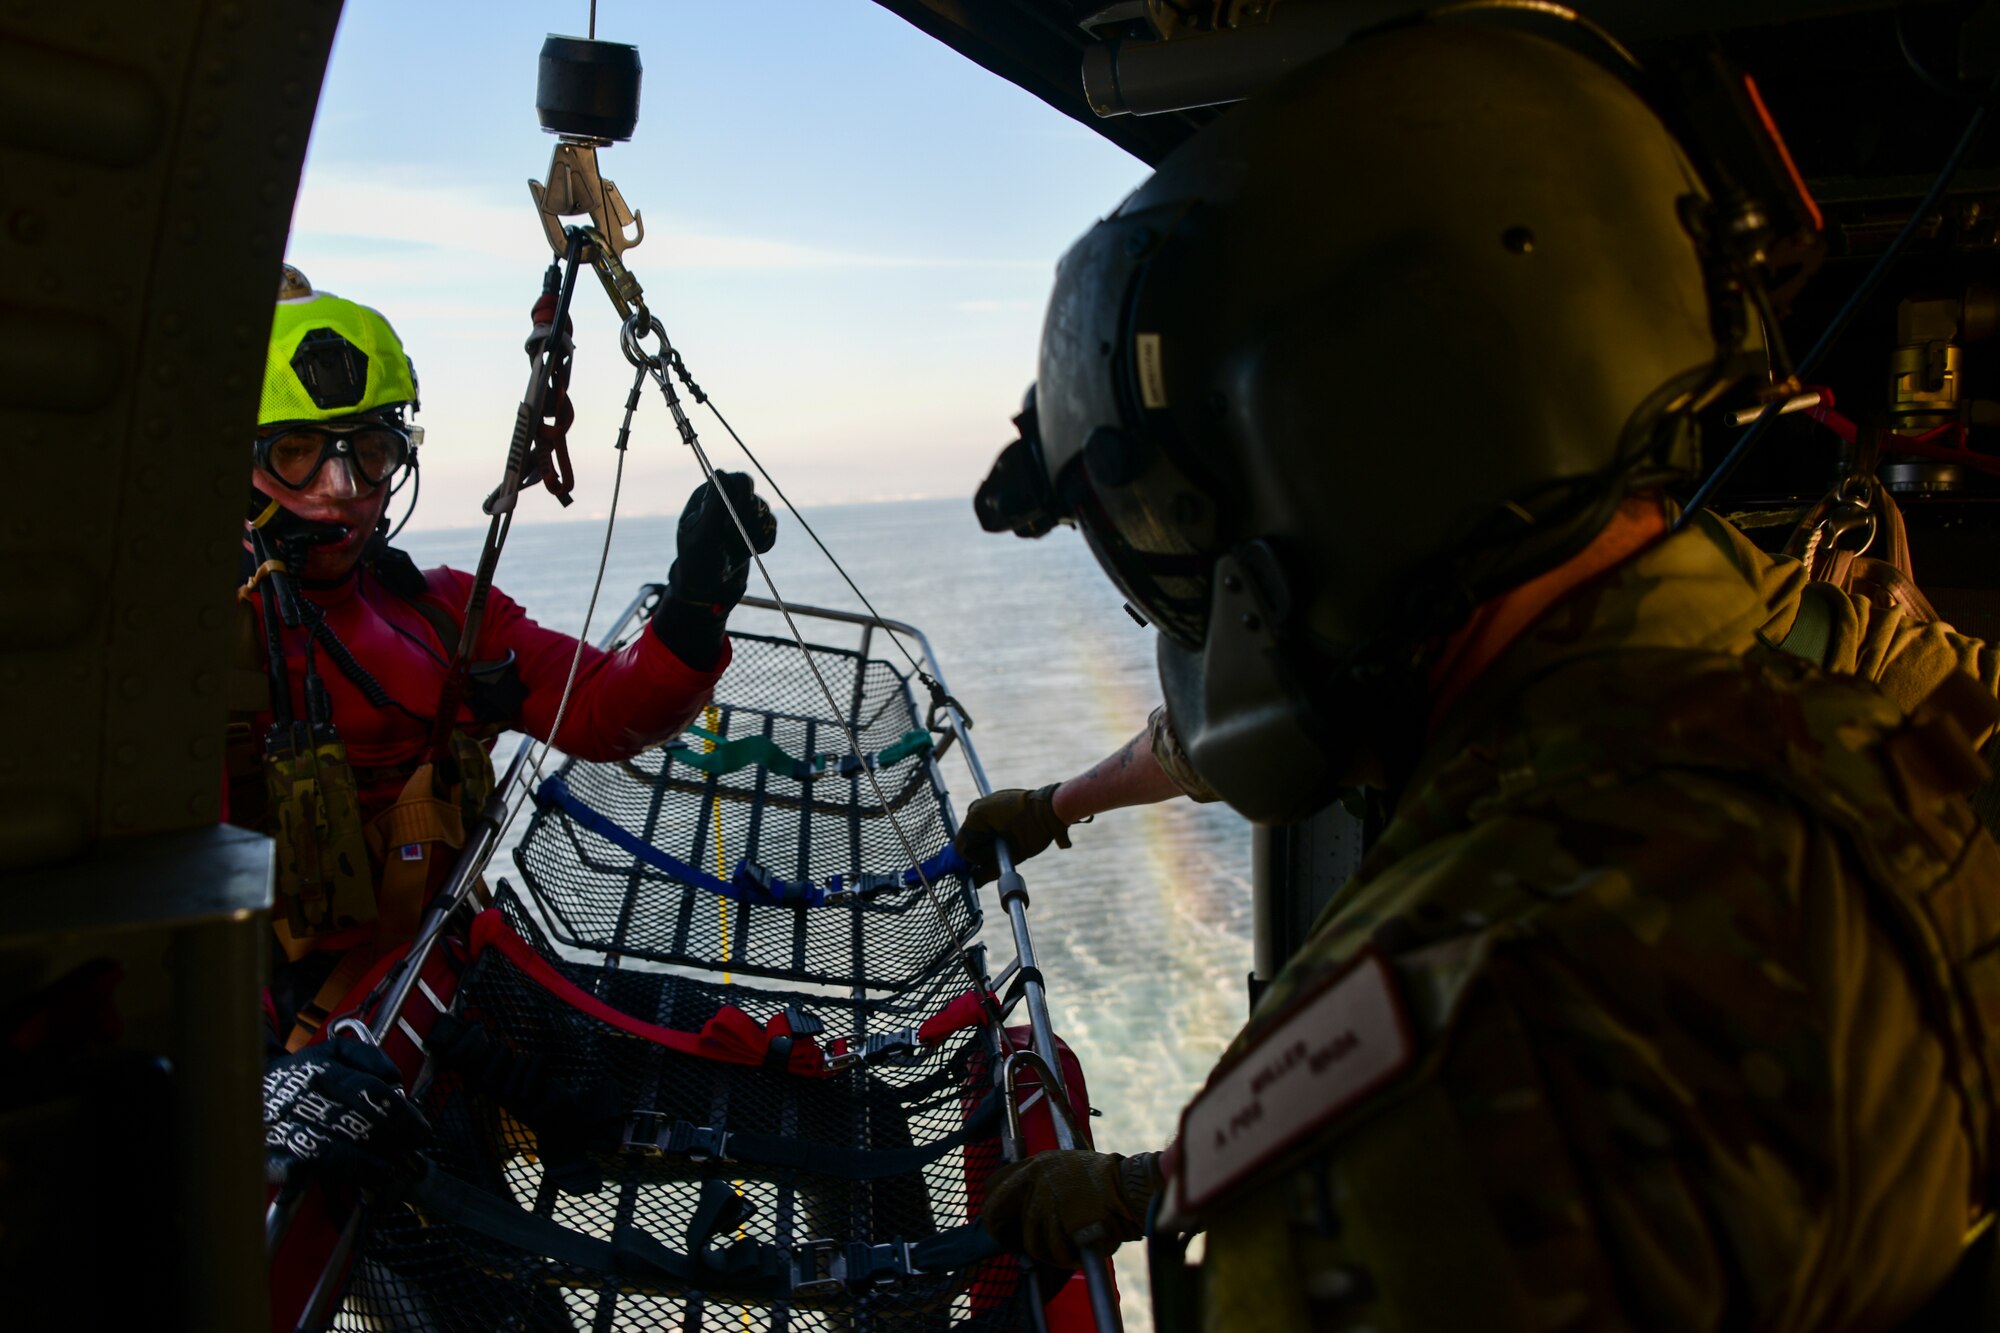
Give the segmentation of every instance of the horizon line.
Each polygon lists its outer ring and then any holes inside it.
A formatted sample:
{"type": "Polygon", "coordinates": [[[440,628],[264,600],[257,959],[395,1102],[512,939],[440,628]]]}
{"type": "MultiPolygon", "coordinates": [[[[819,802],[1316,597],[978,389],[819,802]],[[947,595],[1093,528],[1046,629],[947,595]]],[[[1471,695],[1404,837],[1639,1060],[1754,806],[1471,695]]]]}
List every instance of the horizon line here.
{"type": "MultiPolygon", "coordinates": [[[[970,503],[972,494],[906,494],[871,497],[866,499],[826,501],[798,505],[800,511],[816,511],[834,508],[960,500],[970,503]]],[[[518,518],[514,521],[521,526],[545,526],[601,524],[610,516],[601,511],[596,513],[571,516],[553,516],[537,519],[518,518]]],[[[477,530],[488,525],[483,520],[462,523],[452,522],[435,525],[413,523],[403,530],[413,533],[438,533],[477,530]]],[[[653,511],[645,513],[620,513],[621,521],[657,518],[676,518],[678,513],[653,511]]],[[[523,496],[529,493],[523,488],[523,496]]]]}

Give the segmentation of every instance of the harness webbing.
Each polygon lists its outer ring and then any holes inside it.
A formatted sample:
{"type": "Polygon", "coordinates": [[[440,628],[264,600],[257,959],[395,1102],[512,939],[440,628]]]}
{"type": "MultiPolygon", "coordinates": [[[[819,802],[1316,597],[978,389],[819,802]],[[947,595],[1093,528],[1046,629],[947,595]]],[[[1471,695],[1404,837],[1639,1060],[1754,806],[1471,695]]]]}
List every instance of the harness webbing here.
{"type": "Polygon", "coordinates": [[[725,899],[753,904],[806,908],[861,902],[947,876],[969,874],[970,865],[951,843],[916,866],[897,872],[834,874],[824,887],[811,881],[788,881],[748,858],[739,860],[731,880],[725,880],[658,848],[589,806],[570,789],[561,774],[552,774],[538,786],[534,799],[541,809],[557,808],[578,824],[646,864],[684,883],[725,899]]]}
{"type": "Polygon", "coordinates": [[[759,764],[774,774],[805,783],[829,776],[853,777],[865,769],[886,768],[910,756],[929,752],[934,744],[929,731],[909,730],[894,744],[873,755],[822,753],[810,761],[795,758],[766,736],[757,735],[728,739],[699,727],[689,727],[689,732],[713,744],[711,751],[697,751],[685,740],[664,746],[676,762],[717,777],[759,764]]]}
{"type": "Polygon", "coordinates": [[[708,1180],[688,1228],[688,1253],[675,1252],[623,1216],[608,1238],[587,1235],[503,1200],[430,1165],[411,1190],[410,1199],[435,1219],[471,1230],[510,1246],[586,1272],[660,1278],[700,1291],[767,1299],[838,1295],[896,1278],[964,1268],[1000,1253],[998,1245],[978,1223],[959,1226],[911,1244],[899,1241],[879,1246],[857,1241],[839,1247],[816,1241],[792,1248],[743,1239],[718,1250],[709,1246],[713,1236],[746,1220],[750,1205],[723,1180],[708,1180]],[[842,1261],[832,1269],[820,1256],[829,1250],[842,1261]]]}
{"type": "Polygon", "coordinates": [[[967,990],[915,1027],[868,1035],[858,1051],[844,1038],[835,1039],[825,1053],[811,1034],[824,1029],[803,1014],[795,1025],[792,1010],[779,1011],[761,1024],[736,1006],[724,1006],[695,1033],[668,1028],[624,1014],[569,980],[507,923],[500,908],[488,908],[473,919],[468,948],[473,959],[493,947],[530,980],[568,1006],[626,1034],[680,1053],[720,1062],[781,1069],[801,1077],[824,1078],[848,1067],[911,1052],[983,1022],[988,996],[967,990]]]}
{"type": "Polygon", "coordinates": [[[856,1181],[875,1181],[915,1172],[961,1146],[996,1136],[1002,1107],[998,1092],[988,1092],[955,1132],[925,1145],[894,1149],[857,1149],[841,1144],[809,1141],[795,1137],[730,1131],[642,1113],[629,1117],[622,1147],[645,1156],[680,1156],[696,1161],[711,1160],[765,1167],[800,1169],[856,1181]]]}
{"type": "Polygon", "coordinates": [[[774,1043],[781,1040],[787,1044],[783,1068],[803,1077],[826,1077],[832,1072],[818,1044],[809,1036],[794,1033],[787,1013],[779,1012],[761,1025],[735,1006],[724,1006],[695,1033],[671,1029],[626,1015],[572,983],[508,925],[499,909],[491,907],[474,918],[470,936],[470,952],[475,959],[489,947],[496,948],[529,979],[567,1005],[622,1032],[681,1053],[721,1062],[757,1066],[766,1066],[774,1043]]]}

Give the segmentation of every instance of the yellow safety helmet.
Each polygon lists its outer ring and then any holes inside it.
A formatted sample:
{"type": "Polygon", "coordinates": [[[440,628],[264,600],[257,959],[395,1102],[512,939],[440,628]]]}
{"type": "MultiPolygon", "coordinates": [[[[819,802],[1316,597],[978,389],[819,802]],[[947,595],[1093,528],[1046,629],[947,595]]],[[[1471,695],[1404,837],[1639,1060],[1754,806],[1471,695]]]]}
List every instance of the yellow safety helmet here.
{"type": "Polygon", "coordinates": [[[406,406],[415,411],[418,398],[417,380],[411,361],[394,329],[379,311],[328,293],[314,291],[302,273],[286,264],[268,347],[258,425],[332,420],[406,406]]]}

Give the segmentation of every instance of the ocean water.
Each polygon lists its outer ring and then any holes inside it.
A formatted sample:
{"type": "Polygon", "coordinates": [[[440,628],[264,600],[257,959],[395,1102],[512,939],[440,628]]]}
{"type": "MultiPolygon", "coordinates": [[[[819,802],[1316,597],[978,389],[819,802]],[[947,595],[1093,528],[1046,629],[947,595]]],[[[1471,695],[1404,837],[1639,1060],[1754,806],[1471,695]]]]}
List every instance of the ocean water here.
{"type": "MultiPolygon", "coordinates": [[[[1176,801],[1106,814],[1072,832],[1073,849],[1052,849],[1022,866],[1032,897],[1029,922],[1049,988],[1054,1026],[1076,1051],[1086,1073],[1099,1148],[1127,1153],[1162,1147],[1173,1132],[1181,1109],[1246,1015],[1245,977],[1250,965],[1249,827],[1225,808],[1176,801]]],[[[1135,624],[1077,535],[1064,529],[1036,542],[982,533],[966,499],[824,507],[804,514],[883,616],[915,624],[930,637],[952,692],[974,714],[977,749],[995,786],[1037,786],[1079,773],[1139,730],[1158,699],[1153,632],[1135,624]]],[[[603,522],[518,523],[503,556],[495,583],[546,625],[572,633],[581,631],[604,536],[603,522]]],[[[649,518],[618,522],[590,638],[597,640],[644,582],[663,580],[674,555],[674,520],[649,518]]],[[[862,610],[797,524],[781,514],[779,543],[766,562],[786,601],[862,610]]],[[[407,533],[399,543],[421,563],[474,567],[483,528],[407,533]]],[[[1127,1245],[1117,1255],[1127,1328],[1151,1329],[1141,1246],[1127,1245]]],[[[1012,956],[1004,918],[989,885],[984,936],[999,964],[1012,956]]],[[[977,792],[961,760],[947,755],[943,769],[960,813],[977,792]]],[[[739,628],[784,635],[774,614],[739,611],[739,628]]],[[[845,644],[853,638],[808,630],[808,636],[845,644]]],[[[878,633],[876,653],[899,659],[878,633]]]]}

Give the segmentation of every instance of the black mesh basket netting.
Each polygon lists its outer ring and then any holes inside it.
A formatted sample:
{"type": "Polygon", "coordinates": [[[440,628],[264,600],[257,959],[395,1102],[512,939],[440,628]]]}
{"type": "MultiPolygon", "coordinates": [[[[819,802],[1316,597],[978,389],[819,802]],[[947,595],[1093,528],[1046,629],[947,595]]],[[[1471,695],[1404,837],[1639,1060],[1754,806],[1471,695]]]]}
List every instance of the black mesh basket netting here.
{"type": "MultiPolygon", "coordinates": [[[[978,928],[980,916],[971,885],[957,874],[938,877],[935,900],[918,884],[853,904],[803,908],[728,900],[643,861],[557,807],[537,809],[515,860],[554,937],[567,947],[805,982],[892,989],[914,986],[933,975],[978,928]]],[[[805,782],[758,764],[713,777],[661,747],[624,762],[567,762],[559,772],[574,798],[627,833],[726,882],[745,857],[786,881],[826,884],[833,875],[896,875],[943,849],[952,835],[941,788],[926,754],[910,754],[880,767],[876,775],[895,821],[886,816],[866,775],[832,773],[805,782]]],[[[905,679],[884,661],[815,645],[812,658],[844,714],[836,719],[796,644],[744,634],[734,637],[735,657],[718,687],[713,722],[697,722],[727,739],[763,736],[797,759],[848,752],[840,723],[852,726],[861,752],[876,756],[922,726],[905,679]]]]}
{"type": "MultiPolygon", "coordinates": [[[[379,1202],[369,1214],[334,1329],[496,1333],[500,1330],[781,1329],[977,1330],[1018,1327],[1014,1270],[1004,1258],[956,1272],[928,1273],[822,1300],[782,1299],[749,1305],[653,1279],[564,1264],[432,1217],[416,1204],[379,1202]]],[[[619,1118],[636,1111],[738,1133],[771,1134],[862,1149],[903,1149],[937,1142],[958,1130],[968,1109],[990,1088],[983,1027],[970,1029],[899,1065],[872,1065],[817,1079],[693,1058],[629,1035],[551,995],[497,949],[486,949],[463,976],[460,1013],[521,1057],[536,1057],[563,1088],[614,1088],[619,1118]]],[[[423,1106],[435,1129],[432,1168],[585,1235],[608,1238],[622,1220],[680,1253],[705,1180],[727,1180],[755,1207],[751,1216],[715,1244],[745,1239],[785,1246],[817,1238],[878,1242],[926,1237],[969,1220],[968,1167],[988,1169],[998,1161],[998,1142],[990,1137],[949,1149],[921,1171],[860,1183],[807,1170],[639,1156],[599,1138],[587,1156],[603,1183],[590,1193],[566,1193],[545,1174],[535,1135],[497,1102],[447,1071],[430,1085],[423,1106]]],[[[759,1020],[790,1003],[801,1004],[826,1021],[829,1037],[862,1017],[851,1002],[711,983],[676,974],[575,964],[556,959],[512,896],[503,892],[499,910],[565,977],[622,1012],[664,1026],[693,1031],[723,1004],[737,1004],[759,1020]]],[[[964,986],[949,971],[913,1000],[935,1011],[964,986]]]]}
{"type": "MultiPolygon", "coordinates": [[[[485,948],[463,973],[456,1017],[552,1086],[592,1102],[595,1129],[568,1147],[539,1141],[527,1113],[446,1058],[422,1098],[436,1135],[427,1154],[432,1183],[452,1181],[518,1221],[525,1212],[594,1244],[510,1242],[439,1203],[381,1198],[368,1209],[332,1329],[497,1333],[501,1330],[1006,1329],[1022,1325],[1013,1259],[796,1294],[782,1283],[754,1297],[611,1259],[603,1241],[640,1235],[683,1256],[705,1243],[688,1233],[703,1195],[738,1190],[753,1211],[708,1243],[761,1242],[781,1250],[822,1239],[843,1245],[922,1241],[970,1222],[972,1187],[1001,1157],[989,1122],[966,1132],[966,1116],[992,1089],[992,1033],[977,1026],[908,1053],[816,1077],[689,1056],[624,1031],[554,992],[499,948],[485,948]],[[625,1130],[675,1123],[814,1146],[796,1167],[631,1151],[625,1130]],[[860,1182],[830,1167],[822,1146],[865,1152],[918,1149],[963,1136],[918,1167],[860,1182]]],[[[952,874],[938,878],[942,915],[919,886],[855,904],[789,907],[726,900],[657,868],[553,806],[538,811],[517,854],[525,895],[501,888],[497,910],[539,959],[597,1001],[642,1023],[692,1033],[730,1004],[759,1022],[792,1005],[824,1023],[820,1044],[914,1027],[969,987],[958,956],[981,922],[971,884],[952,874]],[[557,945],[616,957],[578,963],[557,945]],[[754,978],[729,985],[724,970],[754,978]]],[[[658,749],[627,763],[565,763],[560,773],[578,800],[645,842],[727,881],[745,856],[789,881],[902,872],[912,860],[863,775],[801,779],[760,765],[713,777],[658,749]]],[[[845,752],[845,740],[795,643],[743,635],[703,725],[727,738],[764,735],[797,759],[845,752]]],[[[865,754],[877,754],[920,726],[906,680],[887,663],[835,648],[810,649],[865,754]]],[[[920,752],[880,766],[880,783],[919,860],[943,849],[953,829],[934,764],[920,752]]]]}

